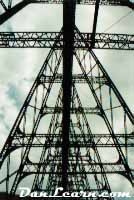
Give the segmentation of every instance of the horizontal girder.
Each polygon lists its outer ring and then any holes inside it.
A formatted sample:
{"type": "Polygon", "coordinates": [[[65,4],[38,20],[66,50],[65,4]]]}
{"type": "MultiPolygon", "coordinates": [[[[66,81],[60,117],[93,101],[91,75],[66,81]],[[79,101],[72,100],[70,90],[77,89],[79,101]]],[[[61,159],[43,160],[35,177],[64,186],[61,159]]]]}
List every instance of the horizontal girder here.
{"type": "MultiPolygon", "coordinates": [[[[103,174],[102,170],[101,169],[101,165],[103,164],[104,170],[105,168],[105,173],[110,174],[121,174],[125,176],[125,170],[124,166],[121,163],[117,164],[119,163],[96,163],[91,161],[91,163],[89,163],[89,159],[86,161],[83,159],[82,163],[86,170],[84,171],[75,171],[75,174],[103,174]],[[94,170],[92,170],[92,168],[94,165],[94,170]]],[[[58,168],[59,170],[51,172],[51,164],[53,163],[53,165],[58,165],[55,163],[57,162],[52,160],[52,163],[50,160],[45,163],[34,163],[33,163],[29,161],[29,162],[26,167],[28,170],[29,171],[24,171],[23,174],[25,176],[32,174],[36,174],[37,173],[37,169],[38,165],[42,165],[42,168],[44,164],[46,164],[46,170],[45,172],[41,171],[40,170],[40,174],[52,174],[52,172],[54,177],[55,173],[57,175],[61,175],[61,168],[60,170],[61,165],[60,163],[58,168]]],[[[73,169],[69,169],[68,171],[68,175],[74,175],[74,173],[73,169]]],[[[134,174],[134,172],[132,169],[132,173],[134,174]]],[[[76,163],[76,160],[73,162],[76,163]]],[[[70,168],[72,168],[71,166],[70,164],[70,168]]],[[[59,161],[58,162],[59,164],[59,161]]]]}
{"type": "MultiPolygon", "coordinates": [[[[121,0],[101,0],[100,3],[100,5],[117,5],[124,6],[128,6],[132,3],[130,1],[126,0],[125,1],[121,0]]],[[[63,2],[63,0],[31,0],[31,3],[41,3],[56,4],[62,4],[63,2]]],[[[96,1],[97,0],[77,0],[76,2],[77,4],[86,5],[95,5],[96,1]]]]}
{"type": "MultiPolygon", "coordinates": [[[[127,6],[131,8],[133,4],[131,1],[127,0],[100,0],[100,5],[115,6],[127,6]]],[[[63,4],[63,0],[27,0],[26,2],[27,4],[34,3],[50,4],[63,4]]],[[[96,1],[97,0],[77,0],[76,3],[82,5],[95,5],[96,1]]],[[[14,7],[12,4],[12,2],[10,1],[7,3],[6,3],[2,0],[1,1],[0,3],[4,10],[9,10],[14,7]]],[[[23,2],[25,2],[25,0],[23,0],[19,2],[19,4],[23,2]]]]}
{"type": "MultiPolygon", "coordinates": [[[[86,114],[100,114],[100,110],[99,109],[95,107],[90,107],[92,108],[88,107],[72,107],[74,108],[70,108],[70,113],[73,114],[79,113],[80,114],[84,112],[86,114]]],[[[61,107],[47,107],[42,111],[42,115],[49,114],[57,113],[61,113],[62,115],[63,108],[61,107]]]]}
{"type": "MultiPolygon", "coordinates": [[[[78,160],[77,159],[77,164],[78,166],[82,165],[84,167],[84,171],[77,168],[78,169],[74,171],[73,167],[71,167],[76,165],[76,154],[72,154],[69,158],[69,163],[68,176],[80,175],[89,174],[101,174],[105,173],[110,174],[119,174],[124,176],[129,179],[129,177],[128,177],[124,166],[120,160],[119,160],[116,162],[103,162],[95,161],[89,158],[89,156],[80,156],[78,160]],[[103,172],[101,166],[103,165],[105,172],[103,172]]],[[[25,168],[22,174],[21,179],[32,174],[38,174],[38,172],[37,170],[40,165],[40,175],[42,174],[44,175],[49,174],[53,174],[53,178],[56,175],[60,176],[62,175],[61,170],[61,164],[62,160],[61,159],[61,155],[57,155],[56,154],[54,159],[53,157],[54,155],[49,155],[49,159],[39,163],[33,162],[29,159],[27,161],[27,165],[26,163],[25,168]],[[52,166],[54,166],[55,170],[52,171],[52,166]],[[45,171],[43,170],[44,168],[45,165],[45,171]]],[[[15,171],[8,176],[10,177],[16,173],[18,171],[15,171]]],[[[0,181],[0,184],[6,180],[6,178],[4,178],[4,179],[0,181]]],[[[131,171],[133,175],[134,175],[134,171],[132,168],[131,171]]]]}
{"type": "MultiPolygon", "coordinates": [[[[0,32],[0,48],[52,48],[55,41],[57,41],[55,47],[56,48],[63,48],[63,33],[58,39],[59,32],[0,32]]],[[[93,48],[98,49],[111,49],[130,50],[134,50],[134,35],[124,34],[116,34],[100,33],[96,33],[95,36],[95,43],[93,47],[93,48]]],[[[91,33],[81,33],[83,38],[84,38],[84,42],[77,33],[75,33],[75,38],[74,47],[77,48],[87,48],[86,43],[89,47],[91,44],[91,33]]]]}
{"type": "MultiPolygon", "coordinates": [[[[120,144],[121,147],[134,147],[134,134],[126,134],[128,135],[120,134],[116,134],[116,139],[117,137],[118,144],[115,144],[110,134],[105,134],[99,133],[101,134],[94,134],[92,135],[94,139],[95,143],[93,144],[91,141],[90,135],[89,134],[85,134],[84,137],[80,134],[72,135],[70,135],[70,142],[69,147],[71,148],[76,147],[77,149],[78,145],[80,147],[93,147],[91,148],[98,147],[111,147],[115,148],[116,145],[120,144]]],[[[55,147],[61,147],[62,142],[61,144],[62,139],[60,134],[36,134],[32,147],[43,147],[45,146],[46,148],[55,147]],[[51,141],[49,142],[48,142],[44,144],[45,141],[51,141]]],[[[28,139],[30,138],[31,134],[26,134],[21,136],[19,135],[18,135],[15,137],[13,142],[12,145],[13,148],[18,148],[30,145],[29,143],[28,145],[28,139]]]]}
{"type": "MultiPolygon", "coordinates": [[[[38,81],[38,82],[43,84],[44,83],[52,83],[50,82],[58,83],[62,83],[63,77],[63,75],[61,74],[57,74],[54,81],[52,78],[52,76],[46,76],[42,75],[38,81]]],[[[89,76],[88,77],[89,79],[92,83],[97,84],[101,84],[99,83],[104,84],[108,84],[108,83],[105,77],[89,76]]],[[[77,83],[82,84],[88,83],[87,82],[82,74],[73,74],[72,79],[73,83],[77,83]]]]}

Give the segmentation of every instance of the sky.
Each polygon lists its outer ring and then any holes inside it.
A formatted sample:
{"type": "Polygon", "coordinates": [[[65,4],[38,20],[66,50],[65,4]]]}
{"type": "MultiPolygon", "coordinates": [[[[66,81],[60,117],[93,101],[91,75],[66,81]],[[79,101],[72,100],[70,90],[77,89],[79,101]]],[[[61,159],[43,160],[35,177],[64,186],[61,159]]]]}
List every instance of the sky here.
{"type": "MultiPolygon", "coordinates": [[[[0,127],[1,141],[0,147],[1,149],[11,129],[19,111],[31,87],[33,82],[43,63],[50,49],[0,49],[0,93],[1,91],[0,100],[0,127]]],[[[49,5],[43,4],[37,5],[29,5],[6,22],[0,27],[0,31],[59,31],[62,26],[62,5],[49,5]]],[[[133,51],[96,50],[94,51],[108,73],[112,79],[122,95],[132,112],[134,114],[134,106],[133,102],[134,98],[134,77],[133,79],[134,69],[133,63],[134,55],[133,51]]],[[[123,33],[134,34],[134,12],[128,8],[124,7],[109,7],[101,6],[99,13],[97,32],[103,32],[116,33],[123,33]],[[121,17],[127,15],[127,16],[117,24],[115,24],[121,17]]],[[[77,6],[76,11],[76,24],[81,32],[91,32],[92,28],[92,23],[94,10],[94,6],[77,6]]],[[[130,185],[127,180],[123,180],[119,177],[113,176],[110,178],[110,182],[118,180],[118,188],[122,188],[121,181],[127,190],[133,191],[130,185]]],[[[86,90],[82,90],[81,92],[86,95],[86,90]]]]}

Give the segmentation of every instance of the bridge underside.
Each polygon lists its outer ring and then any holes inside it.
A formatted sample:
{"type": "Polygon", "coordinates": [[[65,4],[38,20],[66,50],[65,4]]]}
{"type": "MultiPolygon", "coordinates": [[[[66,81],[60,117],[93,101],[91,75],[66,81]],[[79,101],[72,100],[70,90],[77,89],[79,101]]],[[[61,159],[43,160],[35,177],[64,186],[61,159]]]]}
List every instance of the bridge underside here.
{"type": "MultiPolygon", "coordinates": [[[[93,25],[93,32],[90,34],[80,32],[75,25],[75,11],[76,3],[85,3],[86,1],[65,0],[63,3],[63,27],[60,33],[42,33],[40,38],[40,33],[0,33],[0,47],[16,47],[20,48],[27,47],[31,47],[34,41],[34,47],[52,48],[51,49],[25,101],[3,148],[1,153],[0,164],[0,168],[5,167],[6,175],[0,182],[0,185],[5,186],[6,193],[1,194],[1,198],[6,198],[6,194],[11,199],[10,195],[18,194],[18,188],[25,179],[32,177],[32,183],[30,186],[32,191],[45,191],[53,193],[56,187],[62,186],[65,191],[84,191],[111,192],[111,188],[107,176],[109,174],[118,174],[123,176],[130,181],[133,186],[134,182],[134,173],[129,164],[129,156],[128,147],[134,147],[134,116],[104,68],[96,56],[92,49],[94,48],[123,49],[134,49],[134,35],[128,35],[96,34],[97,19],[99,7],[101,4],[130,6],[130,2],[126,1],[97,1],[95,5],[95,11],[93,25]],[[112,161],[102,160],[103,156],[99,148],[104,152],[107,147],[115,150],[116,160],[112,161]],[[11,162],[15,160],[13,156],[17,149],[20,153],[18,157],[20,161],[16,170],[10,170],[11,162]],[[82,95],[84,85],[86,89],[86,94],[82,95]],[[39,154],[33,158],[38,152],[39,154]],[[119,119],[121,123],[118,123],[119,119]]],[[[0,16],[0,23],[4,22],[24,7],[30,3],[35,3],[35,1],[25,1],[19,3],[14,6],[10,4],[7,8],[2,2],[3,8],[5,8],[5,13],[0,16]]],[[[55,3],[55,1],[47,1],[50,3],[55,3]]],[[[87,1],[90,3],[94,4],[94,1],[87,1]]],[[[36,1],[41,3],[45,1],[36,1]]],[[[56,3],[61,3],[61,0],[56,3]]],[[[17,196],[12,199],[18,198],[17,196]]],[[[112,200],[112,198],[106,198],[112,200]]]]}

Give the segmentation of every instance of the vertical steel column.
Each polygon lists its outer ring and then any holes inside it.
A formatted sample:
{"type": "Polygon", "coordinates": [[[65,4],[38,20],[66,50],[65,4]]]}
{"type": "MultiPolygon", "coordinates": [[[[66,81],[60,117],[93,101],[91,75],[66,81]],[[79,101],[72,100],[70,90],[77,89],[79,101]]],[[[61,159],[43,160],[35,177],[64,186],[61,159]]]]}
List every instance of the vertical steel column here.
{"type": "Polygon", "coordinates": [[[70,121],[70,111],[72,83],[72,74],[73,58],[74,38],[75,18],[75,14],[76,0],[64,0],[63,5],[63,110],[62,129],[62,137],[63,141],[62,146],[62,185],[65,191],[67,190],[68,180],[68,169],[69,163],[68,164],[69,145],[69,141],[70,121]]]}
{"type": "Polygon", "coordinates": [[[94,15],[93,28],[91,38],[91,48],[93,48],[95,44],[95,37],[97,25],[98,16],[99,8],[100,0],[96,0],[95,7],[94,15]]]}

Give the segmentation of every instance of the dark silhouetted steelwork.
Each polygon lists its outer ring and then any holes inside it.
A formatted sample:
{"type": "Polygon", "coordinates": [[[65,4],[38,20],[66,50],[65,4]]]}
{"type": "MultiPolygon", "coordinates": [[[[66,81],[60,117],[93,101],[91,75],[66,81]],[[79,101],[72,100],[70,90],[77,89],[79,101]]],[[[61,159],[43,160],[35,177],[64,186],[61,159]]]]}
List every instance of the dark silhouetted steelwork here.
{"type": "MultiPolygon", "coordinates": [[[[103,66],[98,59],[93,50],[94,48],[101,49],[134,50],[134,35],[120,34],[96,33],[98,13],[100,5],[119,5],[132,7],[133,4],[128,1],[114,1],[74,0],[57,1],[51,0],[38,0],[34,1],[30,0],[20,1],[17,5],[13,5],[11,0],[6,5],[3,0],[0,2],[5,12],[0,17],[0,23],[3,23],[17,12],[30,3],[63,3],[63,27],[60,32],[0,32],[0,48],[51,48],[49,53],[22,107],[0,154],[0,171],[3,175],[0,181],[1,188],[5,189],[4,193],[10,197],[18,194],[19,186],[24,186],[24,182],[32,191],[45,192],[53,196],[55,189],[62,186],[64,191],[75,192],[85,191],[96,192],[98,196],[103,192],[111,193],[111,187],[108,180],[108,174],[118,174],[124,176],[134,187],[134,171],[130,165],[129,152],[134,146],[134,116],[103,66]],[[95,10],[92,33],[81,33],[75,25],[75,12],[76,4],[86,4],[95,5],[95,10]],[[116,152],[116,160],[112,161],[112,153],[109,157],[109,160],[103,160],[100,149],[105,153],[110,149],[116,152]],[[14,156],[18,151],[18,155],[16,166],[14,156]],[[29,179],[32,183],[29,185],[29,179]],[[85,88],[86,92],[83,94],[85,88]]],[[[100,197],[87,197],[78,199],[115,199],[112,197],[100,197]]]]}

